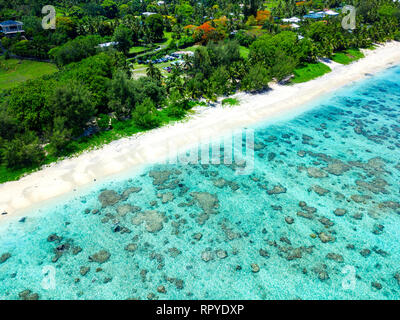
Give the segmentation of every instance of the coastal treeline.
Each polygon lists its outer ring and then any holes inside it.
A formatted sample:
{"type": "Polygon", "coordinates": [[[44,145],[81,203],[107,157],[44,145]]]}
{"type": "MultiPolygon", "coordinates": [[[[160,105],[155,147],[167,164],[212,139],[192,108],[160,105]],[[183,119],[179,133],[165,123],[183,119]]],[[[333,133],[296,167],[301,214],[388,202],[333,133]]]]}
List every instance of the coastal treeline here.
{"type": "Polygon", "coordinates": [[[219,96],[232,94],[240,90],[254,92],[266,89],[271,81],[287,82],[299,69],[308,68],[315,71],[317,77],[322,65],[317,62],[319,57],[334,58],[341,52],[347,60],[356,59],[358,48],[371,48],[374,44],[394,39],[399,41],[400,4],[391,0],[317,1],[278,0],[265,2],[257,0],[202,1],[76,0],[65,1],[23,0],[8,1],[0,0],[0,20],[18,19],[24,23],[24,35],[1,38],[3,54],[0,65],[12,56],[51,60],[60,69],[56,73],[22,83],[14,88],[0,92],[0,181],[16,178],[21,174],[44,164],[120,137],[156,127],[183,118],[193,106],[215,101],[219,96]],[[356,29],[344,30],[341,24],[344,14],[320,19],[304,19],[295,27],[282,19],[296,15],[301,17],[309,12],[331,8],[340,13],[343,4],[351,4],[357,7],[356,29]],[[52,3],[57,9],[56,30],[44,30],[41,25],[42,7],[52,3]],[[179,50],[187,50],[194,54],[181,54],[179,63],[169,64],[168,72],[161,68],[160,58],[179,50]],[[137,75],[142,67],[144,74],[137,75]]]}

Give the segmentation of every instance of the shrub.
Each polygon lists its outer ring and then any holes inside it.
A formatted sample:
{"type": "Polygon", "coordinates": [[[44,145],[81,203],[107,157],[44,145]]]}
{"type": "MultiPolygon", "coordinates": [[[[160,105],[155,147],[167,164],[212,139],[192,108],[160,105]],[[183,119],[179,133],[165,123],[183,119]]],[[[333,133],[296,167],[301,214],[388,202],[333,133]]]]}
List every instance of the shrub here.
{"type": "Polygon", "coordinates": [[[135,110],[132,114],[133,119],[136,125],[141,128],[145,129],[149,129],[154,128],[160,125],[160,120],[157,116],[155,107],[154,103],[150,98],[146,98],[143,102],[137,106],[135,110]]]}
{"type": "Polygon", "coordinates": [[[44,158],[44,152],[41,146],[40,146],[38,138],[33,132],[29,131],[24,134],[16,137],[12,140],[4,143],[3,152],[3,160],[5,164],[8,168],[16,169],[26,167],[36,166],[40,164],[44,158]]]}
{"type": "Polygon", "coordinates": [[[234,98],[226,98],[224,99],[223,99],[221,103],[223,104],[221,105],[227,105],[234,106],[239,104],[239,103],[238,99],[234,98]]]}

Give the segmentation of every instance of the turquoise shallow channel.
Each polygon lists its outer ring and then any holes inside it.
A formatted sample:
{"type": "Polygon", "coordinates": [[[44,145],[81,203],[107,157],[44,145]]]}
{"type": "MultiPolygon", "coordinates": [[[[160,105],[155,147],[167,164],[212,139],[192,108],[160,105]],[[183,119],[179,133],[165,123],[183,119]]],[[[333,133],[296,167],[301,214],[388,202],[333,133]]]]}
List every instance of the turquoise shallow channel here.
{"type": "Polygon", "coordinates": [[[400,299],[400,67],[394,67],[313,102],[309,109],[293,118],[255,126],[255,169],[250,175],[235,175],[236,165],[204,165],[156,164],[95,185],[59,201],[46,204],[19,218],[0,225],[0,299],[230,299],[400,299]]]}

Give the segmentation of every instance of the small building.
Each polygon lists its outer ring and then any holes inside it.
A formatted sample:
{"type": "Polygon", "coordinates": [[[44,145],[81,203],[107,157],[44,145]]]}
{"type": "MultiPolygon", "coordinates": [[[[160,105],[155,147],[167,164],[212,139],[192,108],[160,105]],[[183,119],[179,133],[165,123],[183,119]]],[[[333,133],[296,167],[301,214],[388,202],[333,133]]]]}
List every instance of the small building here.
{"type": "Polygon", "coordinates": [[[321,19],[325,17],[325,13],[323,12],[318,12],[316,13],[314,12],[304,16],[303,18],[308,19],[321,19]]]}
{"type": "Polygon", "coordinates": [[[23,23],[18,21],[8,20],[9,21],[0,22],[0,33],[4,34],[6,36],[14,36],[18,34],[21,34],[25,32],[23,29],[23,23]]]}
{"type": "Polygon", "coordinates": [[[293,23],[297,23],[301,21],[301,19],[294,16],[294,17],[283,19],[281,20],[284,22],[293,23]]]}
{"type": "Polygon", "coordinates": [[[101,48],[106,48],[117,45],[119,43],[117,42],[108,42],[106,43],[102,43],[97,46],[101,48]]]}
{"type": "Polygon", "coordinates": [[[323,12],[325,13],[325,14],[329,16],[336,16],[340,14],[332,10],[327,10],[323,12]]]}
{"type": "Polygon", "coordinates": [[[146,17],[150,16],[151,15],[158,14],[154,12],[143,12],[142,15],[146,17]]]}

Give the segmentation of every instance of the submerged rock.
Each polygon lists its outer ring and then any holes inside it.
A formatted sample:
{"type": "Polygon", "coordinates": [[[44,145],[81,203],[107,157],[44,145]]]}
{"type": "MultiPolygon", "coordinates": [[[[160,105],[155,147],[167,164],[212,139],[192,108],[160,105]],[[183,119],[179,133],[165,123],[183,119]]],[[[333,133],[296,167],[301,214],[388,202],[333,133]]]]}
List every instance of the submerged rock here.
{"type": "Polygon", "coordinates": [[[280,185],[277,185],[272,188],[274,189],[267,190],[267,194],[269,195],[285,193],[287,192],[287,189],[284,187],[280,185]]]}
{"type": "Polygon", "coordinates": [[[269,253],[265,250],[264,249],[260,249],[259,252],[260,256],[267,258],[269,257],[269,253]]]}
{"type": "Polygon", "coordinates": [[[206,214],[216,213],[216,211],[215,211],[219,206],[219,201],[217,196],[209,193],[207,192],[193,192],[189,194],[198,202],[198,204],[203,210],[206,214]]]}
{"type": "Polygon", "coordinates": [[[99,198],[98,198],[103,207],[111,206],[115,204],[121,200],[121,196],[116,192],[112,190],[106,190],[100,193],[99,198]]]}
{"type": "Polygon", "coordinates": [[[330,190],[324,188],[318,185],[314,185],[312,188],[317,194],[321,196],[325,196],[326,194],[330,192],[330,190]]]}
{"type": "Polygon", "coordinates": [[[182,253],[180,250],[175,247],[171,248],[169,248],[168,251],[169,255],[174,258],[175,258],[182,253]]]}
{"type": "Polygon", "coordinates": [[[32,293],[32,291],[28,289],[26,289],[18,294],[20,299],[23,300],[37,300],[39,299],[39,295],[36,293],[32,293]]]}
{"type": "Polygon", "coordinates": [[[344,262],[344,259],[342,255],[335,253],[328,253],[326,256],[327,259],[333,260],[337,262],[344,262]]]}
{"type": "Polygon", "coordinates": [[[228,255],[226,251],[224,250],[217,250],[216,252],[216,256],[220,259],[225,259],[228,255]]]}
{"type": "Polygon", "coordinates": [[[151,211],[140,212],[135,215],[136,216],[132,218],[132,223],[135,225],[139,225],[143,223],[144,222],[146,226],[146,230],[151,233],[157,232],[163,229],[163,223],[165,218],[165,214],[154,210],[149,210],[151,211]]]}
{"type": "Polygon", "coordinates": [[[323,169],[331,174],[338,176],[350,170],[351,167],[343,162],[339,160],[335,160],[334,162],[328,164],[328,166],[323,168],[323,169]]]}
{"type": "Polygon", "coordinates": [[[329,219],[325,217],[323,217],[318,220],[321,224],[322,224],[328,227],[330,227],[334,225],[334,223],[329,219]]]}
{"type": "Polygon", "coordinates": [[[92,262],[96,262],[101,264],[109,260],[109,259],[111,255],[108,251],[104,250],[102,250],[90,256],[89,257],[89,261],[92,262]]]}
{"type": "Polygon", "coordinates": [[[288,224],[293,224],[294,222],[294,218],[293,218],[289,216],[288,216],[286,217],[285,218],[285,222],[288,224]]]}
{"type": "Polygon", "coordinates": [[[394,276],[394,277],[397,281],[397,282],[400,287],[400,272],[396,272],[394,276]]]}
{"type": "Polygon", "coordinates": [[[168,193],[161,194],[161,193],[156,196],[159,198],[161,198],[161,202],[164,204],[169,203],[167,202],[173,201],[175,197],[173,193],[171,192],[166,192],[168,193]]]}
{"type": "Polygon", "coordinates": [[[387,182],[385,180],[378,178],[380,179],[375,179],[369,183],[365,181],[361,180],[357,180],[355,181],[356,185],[371,192],[376,194],[383,193],[385,194],[388,193],[386,189],[384,188],[387,186],[387,182]]]}
{"type": "Polygon", "coordinates": [[[47,239],[48,242],[60,242],[62,239],[62,237],[61,237],[54,233],[54,234],[49,235],[47,239]]]}
{"type": "Polygon", "coordinates": [[[342,208],[337,208],[336,210],[335,208],[334,214],[337,216],[342,216],[346,214],[347,212],[347,210],[342,208]]]}
{"type": "Polygon", "coordinates": [[[371,198],[371,196],[365,195],[352,195],[351,198],[354,202],[359,203],[361,203],[366,204],[367,200],[370,200],[371,198]]]}
{"type": "Polygon", "coordinates": [[[370,256],[371,252],[372,251],[366,248],[364,250],[363,248],[360,252],[361,256],[366,257],[370,256]]]}
{"type": "Polygon", "coordinates": [[[252,263],[251,265],[251,269],[253,273],[258,273],[260,270],[260,266],[259,268],[258,264],[252,263]]]}
{"type": "Polygon", "coordinates": [[[400,208],[400,204],[399,202],[391,201],[383,201],[385,202],[380,202],[378,206],[380,207],[378,208],[386,208],[393,209],[395,210],[400,208]]]}
{"type": "Polygon", "coordinates": [[[166,293],[166,291],[165,286],[161,285],[157,287],[157,292],[162,293],[166,293]]]}
{"type": "Polygon", "coordinates": [[[125,204],[118,207],[117,210],[118,216],[122,217],[127,215],[129,213],[138,211],[142,208],[134,206],[133,206],[129,204],[125,204]]]}
{"type": "Polygon", "coordinates": [[[208,262],[214,259],[214,254],[213,252],[209,250],[206,250],[202,252],[201,257],[203,261],[208,262]]]}
{"type": "Polygon", "coordinates": [[[332,242],[335,240],[334,237],[333,238],[330,234],[323,232],[322,232],[318,234],[319,238],[323,243],[332,242]]]}
{"type": "Polygon", "coordinates": [[[309,177],[314,178],[323,178],[328,176],[328,174],[322,170],[318,168],[314,167],[310,167],[308,168],[307,169],[307,173],[309,177]]]}
{"type": "Polygon", "coordinates": [[[310,220],[314,219],[314,214],[309,212],[307,212],[299,211],[298,213],[297,211],[297,216],[305,218],[310,220]]]}
{"type": "Polygon", "coordinates": [[[84,276],[90,271],[90,267],[82,266],[80,268],[80,273],[83,277],[84,276]]]}
{"type": "Polygon", "coordinates": [[[196,233],[192,235],[192,238],[198,241],[202,238],[202,234],[200,233],[196,233]]]}
{"type": "Polygon", "coordinates": [[[214,187],[215,186],[219,188],[222,188],[228,185],[228,181],[222,178],[217,178],[219,179],[213,180],[214,187]]]}
{"type": "Polygon", "coordinates": [[[143,189],[140,187],[133,187],[126,189],[122,194],[122,200],[127,200],[130,195],[130,194],[135,193],[137,193],[141,191],[143,189]]]}
{"type": "Polygon", "coordinates": [[[169,178],[172,173],[171,171],[165,170],[163,171],[150,171],[149,174],[150,177],[153,178],[153,185],[161,185],[165,183],[169,178]]]}
{"type": "Polygon", "coordinates": [[[11,253],[7,252],[8,253],[3,253],[0,257],[0,264],[4,263],[11,257],[11,253]]]}
{"type": "Polygon", "coordinates": [[[383,287],[381,283],[377,282],[372,282],[371,285],[372,287],[378,290],[381,290],[383,287]]]}
{"type": "Polygon", "coordinates": [[[329,278],[329,274],[324,270],[320,270],[322,271],[318,272],[318,276],[319,280],[324,281],[328,280],[329,278]]]}
{"type": "Polygon", "coordinates": [[[135,252],[137,250],[138,246],[136,243],[131,243],[127,245],[126,245],[124,249],[125,250],[129,252],[135,252]]]}

